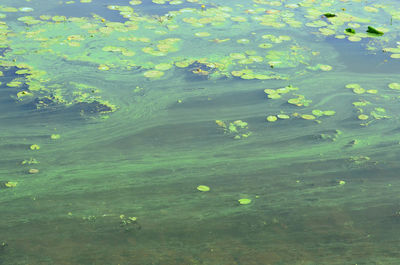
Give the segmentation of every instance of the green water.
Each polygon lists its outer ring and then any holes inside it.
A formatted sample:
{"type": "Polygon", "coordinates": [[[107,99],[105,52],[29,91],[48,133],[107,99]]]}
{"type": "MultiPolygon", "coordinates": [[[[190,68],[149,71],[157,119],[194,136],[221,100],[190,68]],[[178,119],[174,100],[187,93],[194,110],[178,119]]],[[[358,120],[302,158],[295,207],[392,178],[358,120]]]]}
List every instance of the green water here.
{"type": "Polygon", "coordinates": [[[399,200],[400,114],[399,40],[400,6],[396,1],[234,1],[195,1],[162,3],[94,0],[90,3],[3,0],[0,6],[0,174],[0,265],[41,264],[137,264],[228,265],[400,264],[400,204],[399,200]],[[383,35],[366,33],[368,25],[378,29],[383,35]],[[210,191],[198,191],[199,184],[208,186],[210,191]],[[332,18],[320,17],[327,12],[337,15],[332,18]],[[355,28],[356,34],[345,33],[346,28],[355,28]],[[250,204],[240,204],[239,199],[250,199],[250,204]]]}

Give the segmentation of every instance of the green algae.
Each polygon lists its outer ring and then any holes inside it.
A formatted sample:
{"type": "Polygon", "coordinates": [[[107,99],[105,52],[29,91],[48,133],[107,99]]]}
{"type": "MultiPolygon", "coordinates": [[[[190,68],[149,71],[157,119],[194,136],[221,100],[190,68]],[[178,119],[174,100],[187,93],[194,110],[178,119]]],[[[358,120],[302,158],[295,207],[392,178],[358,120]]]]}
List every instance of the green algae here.
{"type": "MultiPolygon", "coordinates": [[[[156,33],[169,34],[168,30],[162,29],[148,17],[136,17],[128,16],[129,21],[124,23],[108,22],[101,18],[100,23],[105,22],[105,26],[87,18],[69,18],[65,16],[52,16],[51,19],[56,23],[38,24],[31,24],[32,30],[26,33],[28,37],[40,42],[47,49],[39,49],[44,53],[54,53],[70,60],[79,60],[98,64],[100,70],[108,70],[114,68],[120,69],[124,63],[127,67],[144,67],[149,71],[155,64],[147,64],[153,59],[147,59],[137,52],[137,47],[150,56],[165,57],[169,53],[178,51],[182,52],[185,44],[177,46],[167,40],[174,38],[159,39],[156,33]],[[96,60],[94,56],[77,55],[84,52],[83,48],[91,48],[89,43],[93,40],[100,41],[101,34],[106,34],[108,38],[122,40],[136,43],[140,47],[103,46],[103,51],[120,52],[122,57],[118,56],[111,60],[101,55],[96,60]],[[74,47],[73,54],[52,41],[51,32],[60,32],[60,25],[65,33],[70,36],[67,40],[68,46],[74,47]],[[146,35],[138,37],[122,36],[118,34],[130,31],[146,35]],[[153,40],[157,42],[157,48],[141,45],[153,40]],[[143,28],[152,29],[147,32],[143,30],[138,21],[149,24],[143,28]],[[67,22],[67,28],[62,24],[58,22],[67,22]],[[82,38],[89,33],[91,38],[82,38]],[[131,61],[123,57],[134,57],[131,61]],[[154,40],[154,33],[157,38],[154,40]]],[[[228,26],[229,22],[223,18],[234,10],[229,8],[210,8],[205,10],[185,9],[172,13],[171,16],[160,18],[161,24],[167,24],[170,32],[178,30],[182,33],[185,27],[177,25],[176,18],[179,16],[191,26],[197,23],[213,23],[217,20],[221,25],[228,26]]],[[[292,46],[290,51],[271,51],[266,56],[269,66],[276,68],[291,68],[307,61],[307,55],[298,51],[302,51],[301,46],[292,46]]],[[[275,43],[291,42],[291,38],[286,35],[278,35],[268,34],[261,37],[275,43]]],[[[124,17],[128,14],[136,15],[135,10],[126,6],[111,5],[107,8],[120,12],[124,17]]],[[[258,79],[262,80],[269,79],[269,74],[257,73],[257,77],[250,74],[240,76],[243,79],[258,79]]],[[[247,64],[258,63],[262,61],[262,57],[242,58],[239,64],[247,64]]],[[[317,20],[307,26],[325,26],[326,22],[317,20]]],[[[260,19],[260,24],[264,26],[271,21],[265,16],[260,19]]],[[[175,60],[157,60],[159,64],[173,64],[175,60]]],[[[284,13],[272,12],[272,22],[284,13]]],[[[235,16],[233,22],[246,22],[243,17],[235,16]]],[[[266,48],[271,47],[270,44],[260,43],[255,43],[259,47],[266,48]]],[[[34,21],[34,17],[21,18],[21,22],[34,21]]],[[[227,72],[217,72],[212,76],[227,76],[227,72]]],[[[288,10],[284,18],[293,17],[293,13],[288,10]]],[[[332,69],[321,64],[320,69],[327,71],[332,69]]],[[[336,17],[343,19],[348,18],[339,12],[336,17]]],[[[219,58],[213,63],[218,63],[226,58],[219,58]]],[[[224,64],[227,69],[232,68],[232,64],[224,64]]],[[[253,13],[258,14],[264,10],[259,9],[253,13]]],[[[356,18],[355,21],[361,22],[364,20],[356,18]]],[[[280,25],[273,22],[272,27],[280,25]]],[[[191,51],[199,51],[194,47],[191,51]]],[[[333,16],[328,16],[332,19],[337,19],[333,16]]],[[[318,15],[318,11],[312,14],[318,15]]],[[[92,15],[96,19],[98,15],[92,15]]],[[[219,41],[214,44],[218,45],[219,41]]]]}
{"type": "MultiPolygon", "coordinates": [[[[388,125],[377,123],[397,112],[389,104],[383,112],[378,106],[395,102],[394,92],[384,88],[393,75],[381,78],[375,73],[357,75],[343,71],[335,53],[312,43],[324,33],[342,33],[350,16],[365,29],[367,22],[357,19],[364,14],[359,2],[352,2],[344,13],[335,4],[322,1],[303,1],[297,4],[257,0],[256,5],[207,6],[177,11],[171,19],[146,17],[131,9],[117,6],[110,10],[128,18],[130,23],[112,23],[93,17],[79,19],[63,14],[65,18],[44,17],[46,21],[34,14],[32,19],[10,23],[6,46],[12,48],[4,53],[2,68],[20,67],[21,86],[8,87],[14,95],[30,93],[24,100],[49,113],[64,106],[63,110],[78,108],[76,115],[87,119],[76,124],[70,116],[50,116],[68,118],[67,132],[61,141],[50,141],[48,137],[57,123],[52,120],[37,124],[49,124],[52,130],[35,128],[35,118],[24,123],[32,132],[20,129],[21,140],[27,136],[38,137],[30,140],[44,146],[39,152],[6,154],[13,160],[20,161],[34,153],[44,166],[36,180],[22,179],[17,172],[9,179],[19,181],[17,189],[1,190],[19,198],[32,197],[36,211],[23,211],[30,219],[30,226],[39,218],[34,213],[42,211],[58,220],[46,219],[47,223],[63,229],[62,219],[68,219],[69,224],[77,220],[79,231],[117,231],[120,213],[125,212],[144,220],[143,230],[135,232],[135,241],[148,250],[154,261],[148,261],[141,252],[133,255],[138,263],[158,262],[159,253],[150,251],[157,243],[146,245],[142,232],[150,231],[163,244],[172,242],[165,239],[170,232],[208,234],[211,230],[220,240],[198,239],[214,250],[232,257],[229,249],[241,250],[235,255],[243,263],[259,264],[263,257],[253,258],[262,252],[253,246],[247,254],[247,245],[234,242],[218,248],[227,239],[217,225],[223,223],[246,234],[253,232],[252,240],[258,244],[261,239],[275,245],[274,236],[298,249],[304,247],[293,243],[302,239],[284,231],[297,228],[297,223],[308,226],[316,243],[321,236],[314,220],[332,216],[345,227],[338,225],[324,231],[324,236],[337,235],[338,228],[346,238],[355,239],[363,238],[350,225],[362,219],[351,210],[370,212],[373,206],[380,207],[385,198],[382,194],[395,195],[398,191],[375,185],[376,203],[354,189],[344,192],[330,188],[345,181],[342,189],[353,188],[358,179],[363,179],[363,189],[368,189],[374,176],[367,171],[375,157],[385,161],[377,171],[391,163],[391,147],[384,147],[384,141],[396,141],[388,125]],[[328,116],[337,110],[339,114],[318,125],[297,119],[279,122],[270,126],[263,126],[256,121],[265,122],[265,113],[291,113],[294,107],[284,103],[294,97],[295,110],[305,114],[318,109],[328,116]],[[220,194],[204,203],[185,195],[181,191],[193,189],[193,183],[211,183],[219,180],[230,185],[221,185],[220,194]],[[249,212],[248,219],[235,210],[234,203],[242,189],[265,194],[266,201],[257,201],[257,213],[249,212]],[[353,82],[379,88],[379,95],[357,94],[339,91],[344,84],[353,82]],[[374,123],[364,130],[353,129],[351,122],[359,123],[351,102],[365,112],[374,123]],[[80,111],[102,113],[105,105],[112,106],[107,121],[93,120],[80,111]],[[198,62],[216,66],[215,77],[192,68],[198,62]],[[315,22],[327,10],[338,15],[326,21],[326,30],[316,27],[324,23],[315,22]],[[330,71],[310,73],[310,67],[327,64],[334,66],[330,71]],[[301,98],[286,87],[287,81],[301,87],[301,98]],[[342,148],[354,137],[361,140],[350,151],[342,148]],[[166,73],[158,78],[147,78],[144,73],[156,70],[166,73]],[[192,39],[194,32],[210,32],[210,37],[192,39]],[[249,136],[248,122],[255,134],[246,141],[231,141],[249,136]],[[243,62],[230,57],[231,53],[246,54],[243,62]],[[267,40],[275,45],[267,50],[258,46],[267,40]],[[92,216],[89,228],[82,222],[82,216],[92,216]],[[262,90],[269,89],[267,96],[275,100],[263,100],[262,90]],[[255,91],[261,92],[250,100],[245,97],[255,91]],[[363,171],[359,175],[350,169],[352,165],[363,171]],[[280,216],[282,209],[289,214],[287,220],[280,216]],[[215,112],[221,120],[207,127],[215,118],[215,112]],[[336,128],[344,129],[341,137],[337,137],[336,128]],[[177,36],[181,39],[172,44],[168,40],[177,36]],[[322,134],[329,141],[325,142],[315,136],[322,134]],[[348,211],[334,214],[344,205],[348,211]],[[260,215],[260,209],[276,209],[260,215]],[[280,187],[292,187],[294,182],[298,186],[286,191],[280,187]],[[81,207],[83,201],[97,205],[81,207]],[[245,28],[251,22],[253,35],[245,28]],[[275,37],[261,37],[266,31],[275,37]],[[50,181],[44,178],[42,173],[48,174],[50,181]],[[309,206],[318,204],[318,211],[309,206]],[[380,139],[381,132],[385,133],[385,139],[380,139]],[[236,43],[243,38],[249,42],[236,43]],[[257,52],[246,53],[243,48],[257,52]],[[291,39],[279,38],[287,34],[291,39]],[[193,82],[183,82],[184,77],[193,82]],[[109,51],[103,47],[115,47],[109,51]],[[350,206],[348,193],[352,195],[350,206]],[[313,52],[329,57],[317,56],[313,52]]],[[[164,262],[175,264],[181,262],[166,258],[179,255],[185,263],[233,264],[240,261],[210,259],[186,247],[181,251],[164,254],[164,262]]],[[[114,253],[104,258],[104,263],[116,263],[110,256],[122,258],[111,245],[102,249],[106,242],[97,239],[89,242],[105,253],[114,253]]],[[[276,257],[286,264],[296,263],[277,247],[265,255],[276,257]]],[[[327,259],[313,257],[312,253],[304,253],[310,263],[327,263],[327,259]]],[[[15,213],[5,209],[2,213],[5,220],[15,220],[15,213]]],[[[328,258],[341,262],[343,258],[323,249],[328,258]]],[[[117,235],[120,241],[131,242],[133,238],[126,233],[117,235]]],[[[190,241],[180,237],[176,246],[191,245],[190,241]]],[[[5,8],[8,18],[20,9],[5,8]]],[[[180,4],[172,1],[157,1],[159,5],[180,4]]],[[[368,262],[381,256],[371,247],[373,254],[368,262]]],[[[395,47],[395,43],[389,40],[380,45],[395,47]]],[[[344,245],[364,252],[358,245],[344,245]]],[[[29,231],[28,226],[16,220],[17,224],[29,231]]],[[[347,259],[354,263],[361,263],[354,257],[347,259]]],[[[124,249],[126,257],[134,250],[124,249]]],[[[293,118],[308,115],[293,113],[293,118]]],[[[13,79],[1,79],[5,85],[13,79]]],[[[316,247],[304,240],[306,247],[316,247]]],[[[368,231],[363,222],[358,223],[368,231]]],[[[46,233],[40,237],[46,241],[46,233]]],[[[34,256],[28,250],[26,256],[34,256]]],[[[370,20],[381,21],[372,16],[370,20]]],[[[2,200],[11,200],[8,195],[2,200]]],[[[246,211],[253,207],[240,208],[246,211]]]]}

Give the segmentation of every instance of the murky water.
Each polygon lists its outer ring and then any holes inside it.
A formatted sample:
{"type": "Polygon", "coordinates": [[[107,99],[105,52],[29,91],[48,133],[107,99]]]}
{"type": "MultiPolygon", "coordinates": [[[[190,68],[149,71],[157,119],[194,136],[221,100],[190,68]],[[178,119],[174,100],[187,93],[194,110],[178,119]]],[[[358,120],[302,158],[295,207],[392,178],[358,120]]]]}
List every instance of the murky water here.
{"type": "Polygon", "coordinates": [[[89,3],[44,0],[16,1],[3,0],[0,4],[0,212],[0,264],[179,264],[228,265],[277,264],[400,264],[400,204],[399,200],[400,110],[400,45],[399,41],[400,7],[398,1],[262,1],[123,1],[93,0],[89,3]]]}

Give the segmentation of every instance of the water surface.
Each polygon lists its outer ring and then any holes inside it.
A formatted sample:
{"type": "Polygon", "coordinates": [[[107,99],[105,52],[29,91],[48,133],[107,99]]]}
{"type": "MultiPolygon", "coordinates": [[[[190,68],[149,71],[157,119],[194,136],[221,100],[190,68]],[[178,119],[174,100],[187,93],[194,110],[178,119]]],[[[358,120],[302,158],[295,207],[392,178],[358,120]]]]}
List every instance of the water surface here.
{"type": "Polygon", "coordinates": [[[44,0],[20,1],[3,0],[0,6],[0,125],[0,264],[238,264],[398,264],[400,220],[398,161],[400,149],[399,141],[400,51],[399,41],[400,7],[396,1],[234,1],[135,1],[49,2],[44,0]],[[385,34],[366,33],[369,26],[385,34]],[[209,191],[198,191],[198,185],[209,186],[209,191]],[[248,204],[240,204],[239,199],[247,199],[248,204]],[[345,31],[354,28],[355,34],[345,31]]]}

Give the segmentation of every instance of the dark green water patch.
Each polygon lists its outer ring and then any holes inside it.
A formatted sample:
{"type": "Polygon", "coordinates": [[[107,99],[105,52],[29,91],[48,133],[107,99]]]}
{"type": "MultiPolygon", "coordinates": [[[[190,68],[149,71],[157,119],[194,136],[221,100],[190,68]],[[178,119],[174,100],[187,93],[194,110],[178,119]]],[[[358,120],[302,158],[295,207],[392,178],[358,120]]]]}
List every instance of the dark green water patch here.
{"type": "Polygon", "coordinates": [[[327,39],[327,42],[335,48],[339,55],[340,60],[346,67],[348,71],[359,73],[371,72],[372,73],[395,73],[400,66],[400,60],[393,60],[388,53],[384,53],[380,47],[373,48],[376,50],[367,51],[366,47],[371,40],[365,40],[355,43],[351,43],[347,40],[339,40],[332,37],[332,38],[327,39]]]}

